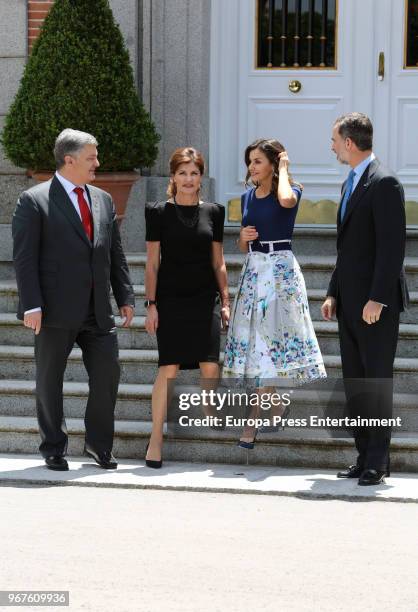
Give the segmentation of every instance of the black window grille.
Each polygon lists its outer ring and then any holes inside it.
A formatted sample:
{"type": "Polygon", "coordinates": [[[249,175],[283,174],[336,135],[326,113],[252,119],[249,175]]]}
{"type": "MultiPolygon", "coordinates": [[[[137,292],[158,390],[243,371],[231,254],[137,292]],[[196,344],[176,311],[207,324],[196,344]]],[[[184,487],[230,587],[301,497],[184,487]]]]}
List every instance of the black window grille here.
{"type": "Polygon", "coordinates": [[[406,40],[406,63],[405,67],[418,67],[418,0],[408,0],[407,5],[407,17],[406,40]]]}
{"type": "Polygon", "coordinates": [[[336,68],[336,34],[337,0],[258,0],[258,31],[257,68],[291,68],[296,69],[317,68],[336,68]]]}

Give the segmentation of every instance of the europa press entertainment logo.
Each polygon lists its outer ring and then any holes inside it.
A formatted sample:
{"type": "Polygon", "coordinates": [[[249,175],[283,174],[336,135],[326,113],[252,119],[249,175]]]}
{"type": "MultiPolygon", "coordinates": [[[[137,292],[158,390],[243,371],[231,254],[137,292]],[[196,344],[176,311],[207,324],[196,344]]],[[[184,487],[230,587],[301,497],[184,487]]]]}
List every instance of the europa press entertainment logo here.
{"type": "Polygon", "coordinates": [[[273,414],[280,407],[285,410],[291,403],[291,391],[284,393],[262,393],[234,392],[230,390],[223,392],[219,392],[212,390],[203,390],[192,393],[180,393],[178,399],[178,406],[180,410],[185,411],[200,407],[206,415],[202,417],[194,417],[187,415],[179,415],[178,424],[187,427],[194,427],[219,426],[221,423],[226,426],[240,427],[244,425],[257,427],[274,425],[278,425],[282,420],[282,416],[273,414]],[[257,417],[237,416],[237,410],[241,413],[250,411],[257,417]],[[271,416],[263,415],[259,411],[270,412],[271,416]]]}

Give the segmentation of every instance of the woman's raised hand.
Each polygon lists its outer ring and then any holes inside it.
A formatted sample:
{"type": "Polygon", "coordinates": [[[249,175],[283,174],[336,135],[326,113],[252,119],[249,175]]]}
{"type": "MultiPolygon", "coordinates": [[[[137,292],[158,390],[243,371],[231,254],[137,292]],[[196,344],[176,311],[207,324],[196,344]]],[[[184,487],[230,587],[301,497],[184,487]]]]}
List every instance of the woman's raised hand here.
{"type": "Polygon", "coordinates": [[[288,170],[289,163],[289,159],[287,151],[283,151],[278,155],[279,163],[279,173],[280,171],[280,170],[284,169],[288,170]]]}

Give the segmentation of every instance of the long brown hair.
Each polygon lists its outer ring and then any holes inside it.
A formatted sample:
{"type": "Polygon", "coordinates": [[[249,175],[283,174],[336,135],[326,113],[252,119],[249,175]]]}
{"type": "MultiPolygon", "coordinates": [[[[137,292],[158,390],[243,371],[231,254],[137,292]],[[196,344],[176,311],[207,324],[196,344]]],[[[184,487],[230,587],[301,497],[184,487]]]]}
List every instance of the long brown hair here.
{"type": "MultiPolygon", "coordinates": [[[[245,151],[244,157],[247,168],[247,172],[245,182],[246,187],[253,185],[249,169],[250,161],[250,153],[254,150],[259,149],[267,158],[273,166],[272,186],[271,191],[276,197],[279,181],[279,161],[278,154],[286,150],[284,146],[278,141],[274,139],[269,139],[261,138],[248,145],[245,151]]],[[[289,181],[291,185],[295,185],[301,189],[303,189],[302,185],[294,180],[289,173],[289,181]]]]}
{"type": "MultiPolygon", "coordinates": [[[[172,154],[169,161],[169,171],[172,178],[179,166],[183,163],[193,162],[198,168],[202,176],[205,170],[205,162],[203,156],[199,151],[192,147],[179,147],[172,154]]],[[[170,180],[167,190],[167,196],[172,197],[176,196],[177,189],[173,180],[170,180]]],[[[200,194],[200,188],[197,193],[200,194]]]]}

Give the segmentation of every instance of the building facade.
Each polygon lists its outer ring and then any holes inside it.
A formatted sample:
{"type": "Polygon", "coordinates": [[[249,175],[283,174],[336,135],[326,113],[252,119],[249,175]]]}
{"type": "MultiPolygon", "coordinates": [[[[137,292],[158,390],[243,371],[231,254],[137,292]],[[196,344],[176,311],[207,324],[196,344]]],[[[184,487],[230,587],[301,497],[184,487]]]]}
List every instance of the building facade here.
{"type": "Polygon", "coordinates": [[[414,0],[288,0],[211,0],[210,152],[211,174],[216,180],[217,196],[226,203],[241,192],[244,173],[242,152],[247,143],[259,136],[273,136],[287,145],[294,175],[304,184],[305,209],[298,221],[334,223],[341,183],[348,171],[336,161],[330,149],[331,126],[336,117],[350,111],[362,111],[371,117],[375,129],[374,146],[376,155],[386,164],[396,171],[405,187],[409,223],[418,224],[418,149],[416,145],[418,130],[418,2],[414,0]]]}
{"type": "MultiPolygon", "coordinates": [[[[338,163],[330,149],[331,126],[336,117],[351,110],[366,112],[372,119],[375,130],[375,152],[380,159],[396,171],[405,186],[408,225],[418,224],[418,0],[109,0],[126,41],[140,95],[162,137],[159,156],[154,167],[143,171],[146,178],[139,182],[129,204],[133,221],[129,229],[138,232],[142,221],[133,202],[158,199],[164,196],[169,155],[176,146],[190,144],[202,150],[208,163],[206,193],[228,207],[228,224],[239,222],[239,196],[244,188],[243,152],[247,144],[259,136],[275,137],[284,143],[289,152],[294,176],[305,186],[297,223],[334,225],[341,184],[347,171],[338,163]]],[[[46,12],[54,1],[0,0],[0,128],[17,88],[28,53],[46,12]]],[[[1,223],[8,223],[17,194],[28,181],[22,169],[13,168],[2,155],[0,159],[1,223]]],[[[135,240],[127,235],[128,246],[137,251],[135,240]]]]}

